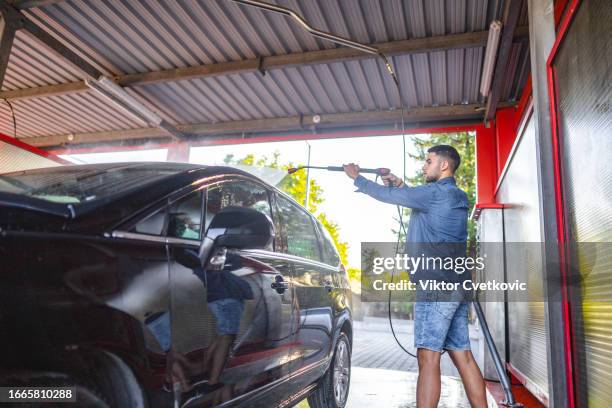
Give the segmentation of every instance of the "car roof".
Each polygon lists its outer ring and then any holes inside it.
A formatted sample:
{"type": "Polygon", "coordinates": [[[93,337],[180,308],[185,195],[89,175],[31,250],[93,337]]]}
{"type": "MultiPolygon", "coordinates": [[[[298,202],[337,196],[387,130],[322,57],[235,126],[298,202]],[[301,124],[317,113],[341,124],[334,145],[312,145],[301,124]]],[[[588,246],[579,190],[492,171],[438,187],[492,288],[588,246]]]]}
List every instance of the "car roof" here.
{"type": "MultiPolygon", "coordinates": [[[[53,218],[61,217],[65,220],[59,224],[55,222],[49,224],[59,225],[62,230],[100,232],[118,224],[165,198],[170,196],[204,178],[225,175],[239,175],[262,184],[299,206],[305,208],[292,197],[258,177],[246,171],[229,166],[163,162],[122,162],[118,163],[88,164],[78,164],[49,169],[35,169],[2,174],[0,176],[19,173],[32,174],[48,172],[53,169],[70,172],[72,170],[101,171],[124,168],[169,172],[169,175],[141,185],[137,185],[121,194],[114,195],[90,202],[67,204],[47,202],[39,199],[31,199],[21,208],[27,211],[38,211],[40,215],[44,213],[53,218]]],[[[7,200],[1,200],[2,204],[6,204],[7,200]]],[[[24,196],[20,198],[29,198],[24,196]]]]}

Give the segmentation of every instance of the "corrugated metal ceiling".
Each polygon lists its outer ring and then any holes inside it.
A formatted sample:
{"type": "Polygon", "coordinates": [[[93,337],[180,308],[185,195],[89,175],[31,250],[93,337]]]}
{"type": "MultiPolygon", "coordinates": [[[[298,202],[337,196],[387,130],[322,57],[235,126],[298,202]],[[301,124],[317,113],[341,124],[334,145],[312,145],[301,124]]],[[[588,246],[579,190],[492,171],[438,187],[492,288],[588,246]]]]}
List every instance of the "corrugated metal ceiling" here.
{"type": "MultiPolygon", "coordinates": [[[[180,0],[94,1],[72,0],[26,10],[24,14],[108,75],[134,74],[167,69],[332,48],[336,45],[315,38],[282,16],[239,5],[227,0],[180,0]]],[[[361,60],[270,70],[263,76],[258,72],[134,86],[129,91],[173,124],[211,123],[297,115],[394,109],[400,105],[393,83],[378,59],[361,60]]],[[[315,27],[365,43],[373,43],[486,30],[491,20],[499,17],[502,0],[277,0],[277,4],[297,10],[315,27]]],[[[391,58],[401,84],[403,102],[409,106],[440,106],[481,102],[478,95],[484,47],[471,48],[398,56],[391,58]]],[[[18,137],[24,137],[136,128],[144,126],[89,92],[24,99],[13,101],[18,123],[18,137]]],[[[78,81],[83,78],[80,71],[52,53],[27,33],[19,31],[16,38],[2,90],[13,90],[78,81]]],[[[502,100],[517,99],[529,73],[528,44],[524,41],[514,44],[509,65],[510,75],[504,86],[502,100]]],[[[12,135],[12,120],[7,106],[2,106],[0,121],[0,131],[12,135]]],[[[524,11],[518,25],[525,25],[527,17],[524,11]]]]}

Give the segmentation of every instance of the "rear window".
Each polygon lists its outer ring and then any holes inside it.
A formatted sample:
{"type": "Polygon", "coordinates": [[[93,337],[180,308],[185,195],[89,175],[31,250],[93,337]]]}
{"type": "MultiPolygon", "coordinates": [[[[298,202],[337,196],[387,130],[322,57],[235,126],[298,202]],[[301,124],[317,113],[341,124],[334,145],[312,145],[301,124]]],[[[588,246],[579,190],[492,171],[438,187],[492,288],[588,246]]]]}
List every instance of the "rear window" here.
{"type": "Polygon", "coordinates": [[[330,234],[328,230],[321,224],[317,222],[316,224],[318,228],[322,235],[322,246],[324,258],[325,263],[335,267],[339,266],[340,260],[339,255],[335,247],[333,239],[330,234]]]}
{"type": "Polygon", "coordinates": [[[171,165],[147,166],[140,164],[108,164],[104,165],[94,165],[59,167],[31,170],[0,174],[0,192],[19,194],[58,203],[82,203],[124,193],[148,183],[156,181],[184,170],[171,165]]]}

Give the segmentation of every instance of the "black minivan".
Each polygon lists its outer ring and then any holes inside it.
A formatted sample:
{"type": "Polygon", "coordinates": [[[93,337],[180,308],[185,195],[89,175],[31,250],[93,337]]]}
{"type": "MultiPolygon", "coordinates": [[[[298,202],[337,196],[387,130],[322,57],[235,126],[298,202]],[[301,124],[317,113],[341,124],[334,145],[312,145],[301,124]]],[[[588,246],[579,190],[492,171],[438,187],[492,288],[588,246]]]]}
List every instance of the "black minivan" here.
{"type": "Polygon", "coordinates": [[[223,406],[265,407],[290,406],[307,397],[311,407],[344,407],[348,395],[352,340],[351,295],[348,278],[330,235],[313,216],[287,195],[246,172],[229,167],[166,163],[124,163],[57,167],[0,174],[0,328],[0,385],[14,387],[73,387],[80,406],[116,407],[223,406]]]}

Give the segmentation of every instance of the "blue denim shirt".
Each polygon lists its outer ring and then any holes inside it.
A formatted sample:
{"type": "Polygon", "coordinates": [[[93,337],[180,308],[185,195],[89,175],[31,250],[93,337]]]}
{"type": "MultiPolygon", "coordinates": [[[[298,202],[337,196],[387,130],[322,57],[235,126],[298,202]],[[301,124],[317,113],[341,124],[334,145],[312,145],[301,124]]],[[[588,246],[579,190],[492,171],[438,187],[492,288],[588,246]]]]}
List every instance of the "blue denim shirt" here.
{"type": "MultiPolygon", "coordinates": [[[[357,192],[362,192],[382,202],[398,205],[412,209],[407,231],[406,244],[406,253],[412,256],[418,256],[423,254],[427,256],[465,256],[465,245],[467,238],[467,226],[468,204],[467,194],[457,187],[454,177],[447,177],[434,182],[412,187],[405,186],[392,188],[378,184],[360,175],[354,180],[354,185],[358,188],[357,192]],[[447,245],[439,245],[442,243],[455,243],[447,245]]],[[[416,278],[438,279],[449,281],[463,281],[469,274],[454,276],[436,271],[429,270],[427,274],[416,278]]]]}

